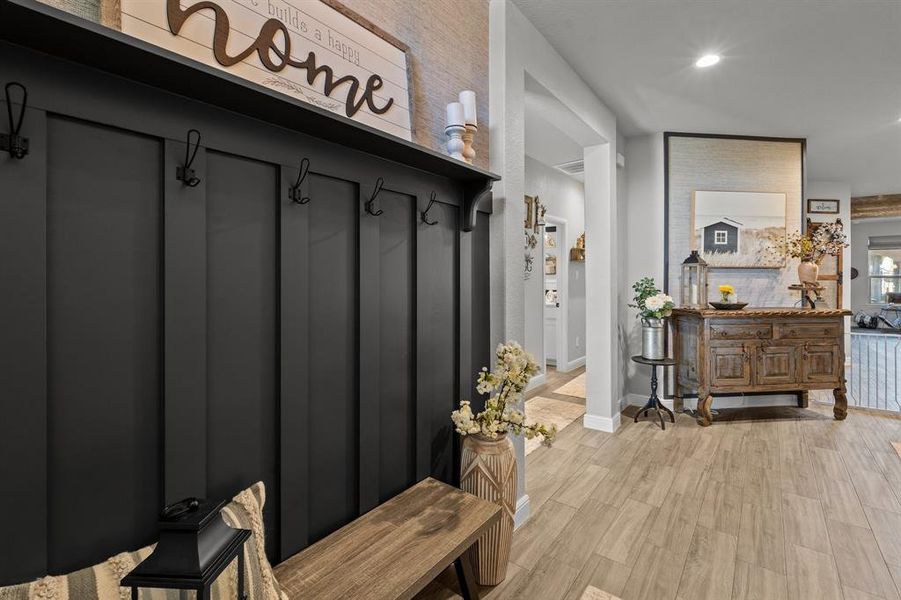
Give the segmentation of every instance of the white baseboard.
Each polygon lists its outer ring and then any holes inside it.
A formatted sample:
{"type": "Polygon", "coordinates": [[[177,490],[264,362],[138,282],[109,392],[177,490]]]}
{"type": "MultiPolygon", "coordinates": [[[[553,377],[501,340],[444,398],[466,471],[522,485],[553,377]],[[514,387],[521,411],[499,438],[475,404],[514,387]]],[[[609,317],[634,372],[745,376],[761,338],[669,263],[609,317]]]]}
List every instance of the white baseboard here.
{"type": "MultiPolygon", "coordinates": [[[[629,393],[624,397],[622,401],[625,405],[644,406],[648,400],[648,396],[634,393],[629,393]]],[[[667,408],[672,411],[674,404],[674,400],[670,399],[660,398],[660,403],[667,408]]]]}
{"type": "Polygon", "coordinates": [[[567,362],[566,364],[558,366],[557,369],[560,372],[569,372],[578,368],[583,367],[586,363],[586,358],[583,354],[583,356],[567,362]]]}
{"type": "Polygon", "coordinates": [[[531,378],[525,390],[527,392],[533,389],[545,384],[546,382],[546,373],[542,373],[531,378]]]}
{"type": "Polygon", "coordinates": [[[528,520],[531,512],[530,507],[530,497],[526,494],[519,498],[517,502],[514,518],[514,529],[518,528],[528,520]]]}
{"type": "Polygon", "coordinates": [[[617,412],[612,418],[586,414],[583,418],[583,426],[586,428],[613,433],[619,428],[621,421],[621,415],[617,412]]]}

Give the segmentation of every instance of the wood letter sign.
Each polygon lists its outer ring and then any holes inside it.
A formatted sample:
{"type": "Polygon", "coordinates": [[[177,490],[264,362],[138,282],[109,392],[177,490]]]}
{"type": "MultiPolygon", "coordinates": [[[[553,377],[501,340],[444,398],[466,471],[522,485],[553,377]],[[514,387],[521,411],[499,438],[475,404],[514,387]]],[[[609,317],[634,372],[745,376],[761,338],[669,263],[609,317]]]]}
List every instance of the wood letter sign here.
{"type": "Polygon", "coordinates": [[[412,139],[406,47],[332,0],[121,0],[121,27],[123,32],[203,63],[405,139],[412,139]]]}

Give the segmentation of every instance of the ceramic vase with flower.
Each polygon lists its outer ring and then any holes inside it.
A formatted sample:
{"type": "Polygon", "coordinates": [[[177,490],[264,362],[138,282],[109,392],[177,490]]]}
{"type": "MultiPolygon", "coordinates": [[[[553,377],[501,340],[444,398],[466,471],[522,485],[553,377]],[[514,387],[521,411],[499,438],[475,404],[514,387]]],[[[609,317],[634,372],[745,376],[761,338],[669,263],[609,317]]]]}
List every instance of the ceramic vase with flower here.
{"type": "Polygon", "coordinates": [[[800,284],[817,284],[820,262],[827,256],[840,256],[849,245],[841,221],[810,224],[805,232],[794,232],[781,237],[776,236],[772,237],[766,251],[771,256],[781,258],[795,258],[801,261],[798,267],[798,276],[800,284]]]}
{"type": "Polygon", "coordinates": [[[808,283],[816,283],[818,279],[819,265],[811,259],[809,258],[802,260],[798,267],[798,272],[799,282],[803,284],[808,283]]]}
{"type": "Polygon", "coordinates": [[[452,412],[451,416],[457,432],[463,436],[460,489],[502,506],[500,521],[477,540],[468,551],[468,558],[473,566],[478,583],[482,585],[497,585],[505,579],[512,540],[516,498],[516,460],[509,434],[522,435],[529,440],[539,435],[548,446],[556,435],[556,428],[537,423],[527,423],[525,413],[518,408],[522,403],[522,394],[531,378],[540,371],[535,359],[514,342],[498,345],[494,368],[490,373],[485,366],[479,374],[477,389],[480,393],[490,395],[482,412],[474,414],[469,401],[462,401],[458,410],[452,412]]]}

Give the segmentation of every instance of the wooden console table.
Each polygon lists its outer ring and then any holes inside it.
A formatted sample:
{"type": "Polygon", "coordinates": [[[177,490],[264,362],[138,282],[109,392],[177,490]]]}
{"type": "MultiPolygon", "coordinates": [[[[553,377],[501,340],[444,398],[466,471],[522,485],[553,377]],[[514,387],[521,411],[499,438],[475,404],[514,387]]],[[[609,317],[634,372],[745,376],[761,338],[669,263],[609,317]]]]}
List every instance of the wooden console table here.
{"type": "Polygon", "coordinates": [[[705,427],[712,423],[711,407],[715,393],[780,392],[795,392],[799,394],[799,406],[807,406],[808,391],[814,389],[833,389],[835,401],[834,416],[841,421],[848,415],[844,371],[844,317],[850,315],[851,311],[831,309],[758,308],[730,311],[679,308],[674,310],[672,317],[674,358],[677,363],[674,394],[678,402],[687,394],[697,390],[699,423],[705,427]]]}

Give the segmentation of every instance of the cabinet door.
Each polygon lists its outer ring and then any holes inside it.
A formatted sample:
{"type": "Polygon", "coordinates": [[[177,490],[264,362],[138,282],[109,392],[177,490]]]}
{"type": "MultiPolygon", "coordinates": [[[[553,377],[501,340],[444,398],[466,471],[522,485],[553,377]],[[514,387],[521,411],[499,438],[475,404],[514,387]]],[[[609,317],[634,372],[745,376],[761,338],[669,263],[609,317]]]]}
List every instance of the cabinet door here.
{"type": "Polygon", "coordinates": [[[712,346],[710,350],[709,360],[710,368],[710,379],[712,387],[746,386],[750,384],[751,376],[749,354],[743,346],[712,346]]]}
{"type": "Polygon", "coordinates": [[[797,355],[799,350],[797,346],[787,345],[783,346],[765,346],[757,348],[756,357],[756,376],[755,381],[756,385],[788,384],[797,382],[797,355]]]}
{"type": "Polygon", "coordinates": [[[803,350],[802,372],[803,380],[806,383],[837,383],[841,378],[842,362],[840,348],[837,343],[826,342],[822,343],[806,343],[803,350]]]}

